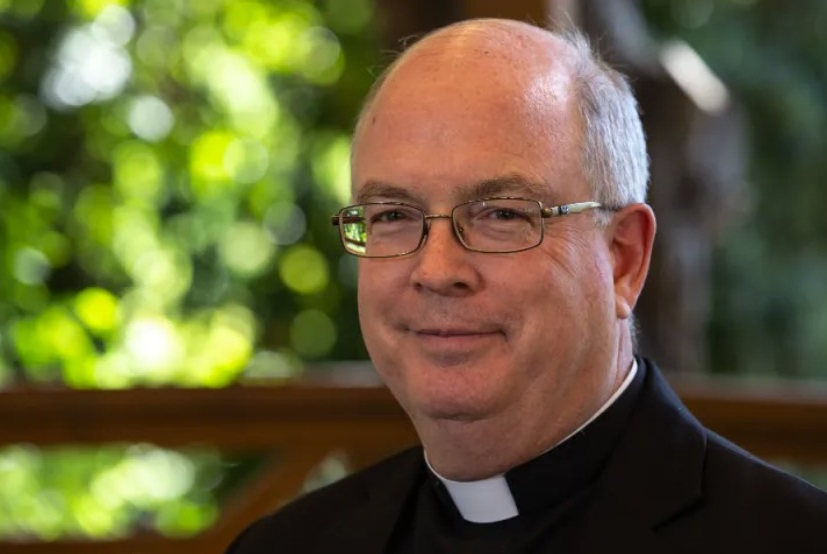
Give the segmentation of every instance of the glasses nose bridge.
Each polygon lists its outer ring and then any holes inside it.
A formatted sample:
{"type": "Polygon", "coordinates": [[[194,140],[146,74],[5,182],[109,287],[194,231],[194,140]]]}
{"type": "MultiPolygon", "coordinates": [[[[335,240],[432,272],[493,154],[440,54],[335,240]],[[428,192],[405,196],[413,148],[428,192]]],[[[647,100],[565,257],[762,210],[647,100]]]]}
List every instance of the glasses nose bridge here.
{"type": "Polygon", "coordinates": [[[425,214],[422,218],[426,221],[433,219],[451,219],[454,217],[450,214],[425,214]]]}
{"type": "Polygon", "coordinates": [[[458,232],[457,226],[452,213],[447,214],[426,214],[422,217],[425,224],[423,230],[424,237],[423,240],[423,246],[430,232],[430,220],[437,219],[446,219],[450,221],[452,233],[461,246],[466,247],[461,237],[458,232]]]}

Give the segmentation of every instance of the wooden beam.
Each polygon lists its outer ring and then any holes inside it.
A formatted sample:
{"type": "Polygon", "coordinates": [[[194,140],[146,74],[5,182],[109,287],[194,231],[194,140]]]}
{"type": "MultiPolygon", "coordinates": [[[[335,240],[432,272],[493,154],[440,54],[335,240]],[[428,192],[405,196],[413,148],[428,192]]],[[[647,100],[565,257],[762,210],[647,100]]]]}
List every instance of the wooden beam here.
{"type": "MultiPolygon", "coordinates": [[[[63,444],[97,444],[113,442],[147,442],[165,446],[205,444],[231,450],[269,450],[273,448],[308,448],[346,446],[365,453],[413,443],[417,438],[407,417],[384,386],[361,383],[357,386],[346,386],[323,379],[275,387],[232,387],[224,389],[136,389],[120,391],[24,390],[0,392],[0,445],[24,442],[45,446],[63,444]]],[[[691,411],[710,428],[762,456],[795,458],[827,464],[827,390],[805,385],[784,384],[753,386],[731,382],[721,383],[708,380],[673,380],[677,390],[691,411]]]]}
{"type": "Polygon", "coordinates": [[[750,382],[730,379],[720,380],[703,377],[690,378],[672,374],[670,381],[691,412],[707,427],[760,457],[768,459],[782,459],[817,465],[827,465],[827,383],[796,383],[777,381],[750,382]]]}
{"type": "Polygon", "coordinates": [[[334,445],[344,442],[355,445],[416,440],[413,430],[404,413],[382,387],[288,386],[275,387],[232,387],[224,389],[183,389],[179,388],[137,389],[115,391],[54,389],[7,391],[0,394],[0,444],[27,442],[43,445],[68,444],[97,444],[111,442],[147,442],[167,446],[204,443],[227,449],[266,449],[278,445],[334,445]]]}
{"type": "Polygon", "coordinates": [[[282,504],[299,496],[301,492],[300,487],[306,482],[309,472],[319,465],[328,453],[328,449],[318,448],[292,453],[285,458],[277,457],[271,459],[261,472],[245,486],[235,492],[230,500],[223,507],[221,516],[214,526],[204,533],[203,538],[204,542],[210,545],[208,549],[199,551],[199,554],[222,554],[226,548],[249,524],[265,514],[274,511],[282,504]]]}

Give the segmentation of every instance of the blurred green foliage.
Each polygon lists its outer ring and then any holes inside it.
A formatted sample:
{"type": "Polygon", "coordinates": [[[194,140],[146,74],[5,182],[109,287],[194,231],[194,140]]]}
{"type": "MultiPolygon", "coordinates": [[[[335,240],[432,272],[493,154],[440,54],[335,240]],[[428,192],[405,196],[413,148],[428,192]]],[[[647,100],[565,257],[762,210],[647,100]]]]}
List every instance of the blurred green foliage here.
{"type": "Polygon", "coordinates": [[[52,451],[42,451],[28,445],[9,447],[0,451],[0,532],[0,537],[31,538],[50,540],[68,536],[80,537],[115,538],[136,530],[152,529],[169,536],[189,535],[201,530],[217,518],[216,490],[228,465],[216,453],[205,451],[179,452],[138,444],[125,446],[110,446],[94,450],[66,448],[52,451]]]}
{"type": "Polygon", "coordinates": [[[298,0],[260,1],[77,0],[66,2],[0,1],[0,249],[3,253],[0,275],[0,381],[62,382],[74,387],[118,388],[139,385],[224,386],[250,365],[255,375],[289,376],[301,371],[301,359],[364,357],[353,306],[354,264],[342,254],[326,217],[349,197],[349,129],[370,81],[378,50],[371,31],[372,3],[298,0]]]}
{"type": "MultiPolygon", "coordinates": [[[[0,0],[0,383],[60,383],[80,389],[167,385],[220,387],[241,376],[283,378],[300,374],[304,360],[365,358],[354,309],[355,263],[342,253],[328,215],[349,198],[349,133],[358,107],[371,82],[379,50],[372,27],[372,0],[117,0],[0,0]]],[[[217,512],[217,484],[227,480],[220,457],[213,452],[181,453],[144,445],[41,451],[30,445],[0,450],[0,537],[120,536],[147,527],[170,535],[191,534],[210,524],[217,512]]]]}
{"type": "Polygon", "coordinates": [[[823,0],[797,0],[793,2],[771,2],[764,0],[643,0],[647,18],[663,37],[679,36],[691,44],[730,88],[745,110],[749,125],[750,155],[747,175],[751,193],[744,217],[733,222],[715,257],[713,315],[710,325],[711,351],[710,367],[713,371],[804,377],[827,377],[827,218],[823,217],[827,199],[824,177],[827,173],[827,5],[823,0]]]}

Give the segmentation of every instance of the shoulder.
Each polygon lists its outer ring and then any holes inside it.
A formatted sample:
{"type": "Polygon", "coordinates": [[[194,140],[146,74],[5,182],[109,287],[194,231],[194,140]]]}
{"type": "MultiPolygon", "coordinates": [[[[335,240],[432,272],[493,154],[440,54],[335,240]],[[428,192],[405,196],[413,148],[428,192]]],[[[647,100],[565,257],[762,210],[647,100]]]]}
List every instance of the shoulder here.
{"type": "Polygon", "coordinates": [[[675,522],[674,532],[682,535],[681,544],[693,543],[691,549],[715,544],[722,549],[759,553],[766,552],[822,552],[824,527],[827,522],[827,493],[799,478],[761,460],[712,432],[707,432],[707,452],[704,463],[701,499],[694,509],[675,522]]]}
{"type": "Polygon", "coordinates": [[[344,516],[351,516],[369,508],[377,492],[381,493],[388,485],[412,480],[416,474],[414,470],[422,460],[422,447],[415,447],[397,454],[361,471],[350,475],[334,483],[306,494],[276,511],[257,520],[240,535],[227,550],[227,554],[256,554],[273,552],[273,545],[302,544],[311,536],[316,538],[326,536],[329,530],[340,525],[344,516]]]}
{"type": "Polygon", "coordinates": [[[618,465],[623,471],[633,471],[633,479],[621,471],[614,475],[613,484],[629,478],[639,492],[630,491],[628,496],[640,499],[637,504],[657,507],[670,506],[669,510],[660,510],[654,530],[676,549],[688,552],[750,552],[754,554],[773,552],[823,552],[823,530],[827,520],[827,493],[791,474],[765,462],[706,428],[692,416],[652,363],[642,359],[647,372],[637,415],[633,420],[633,431],[626,440],[624,462],[618,465]]]}
{"type": "Polygon", "coordinates": [[[749,504],[755,509],[763,508],[768,512],[787,512],[787,518],[794,514],[798,517],[817,516],[822,524],[827,521],[827,492],[817,488],[802,479],[761,460],[737,446],[712,432],[708,432],[708,451],[705,474],[706,478],[705,492],[712,498],[722,502],[749,504]]]}

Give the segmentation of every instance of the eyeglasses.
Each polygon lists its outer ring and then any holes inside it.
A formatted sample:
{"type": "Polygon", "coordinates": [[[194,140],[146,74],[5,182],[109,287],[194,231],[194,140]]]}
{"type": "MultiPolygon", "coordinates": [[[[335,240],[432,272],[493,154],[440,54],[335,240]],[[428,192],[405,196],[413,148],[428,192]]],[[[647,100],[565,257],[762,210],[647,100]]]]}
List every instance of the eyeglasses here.
{"type": "Polygon", "coordinates": [[[544,219],[574,214],[601,207],[599,203],[592,201],[545,207],[539,201],[523,198],[495,197],[470,201],[455,206],[449,214],[428,214],[419,207],[400,202],[373,202],[347,206],[332,217],[332,224],[339,227],[341,241],[347,253],[366,258],[390,258],[403,256],[416,252],[424,245],[430,228],[429,219],[451,219],[456,238],[469,251],[485,253],[511,253],[531,249],[541,244],[544,237],[544,219]]]}

